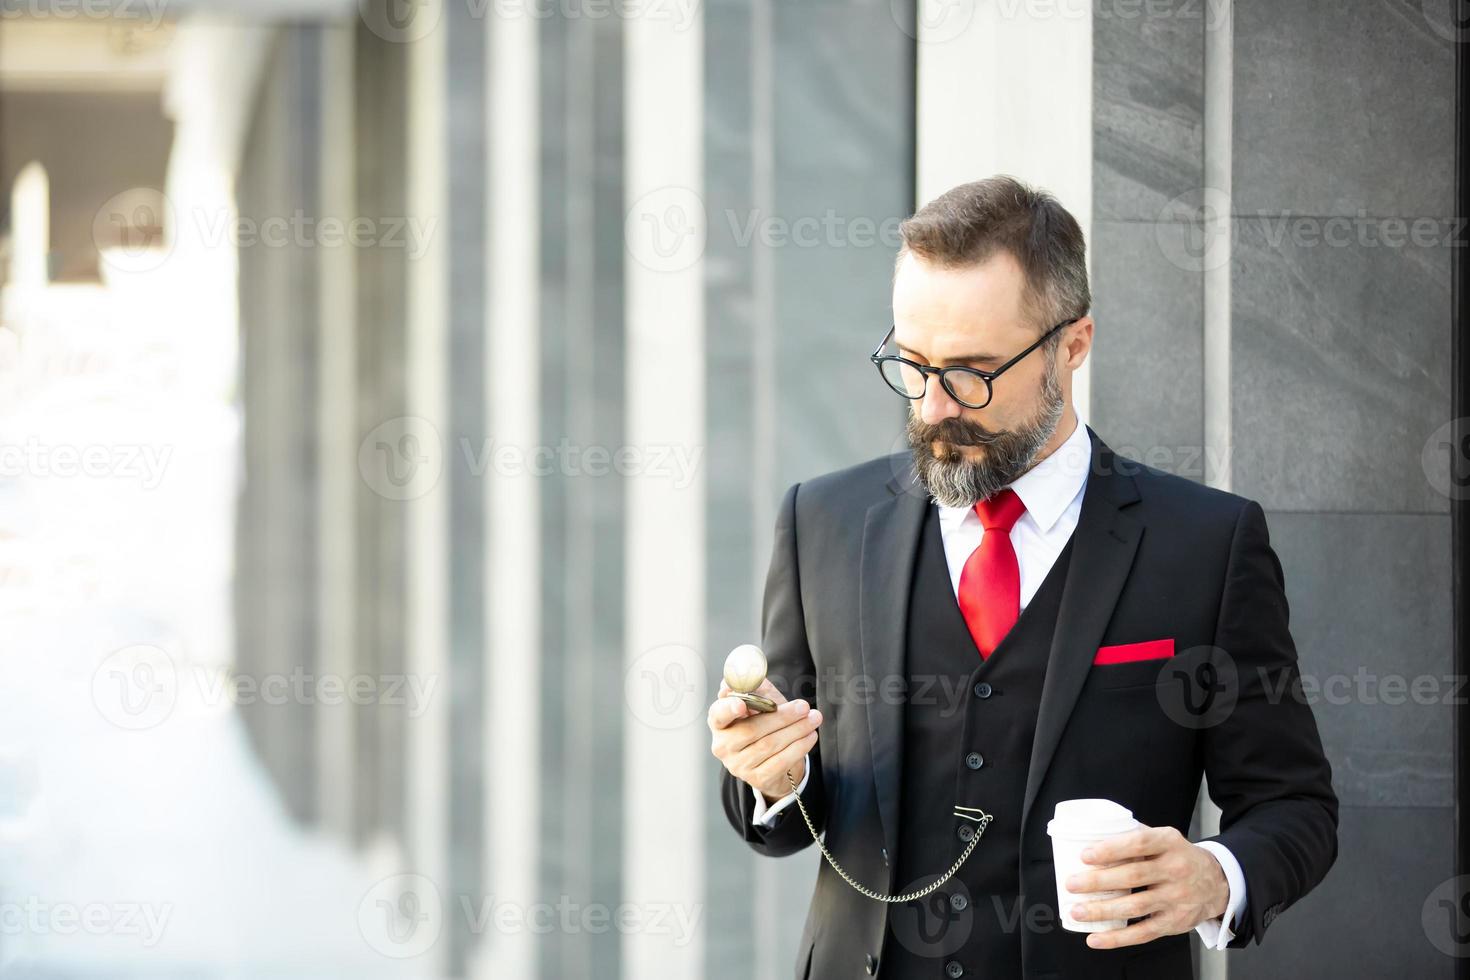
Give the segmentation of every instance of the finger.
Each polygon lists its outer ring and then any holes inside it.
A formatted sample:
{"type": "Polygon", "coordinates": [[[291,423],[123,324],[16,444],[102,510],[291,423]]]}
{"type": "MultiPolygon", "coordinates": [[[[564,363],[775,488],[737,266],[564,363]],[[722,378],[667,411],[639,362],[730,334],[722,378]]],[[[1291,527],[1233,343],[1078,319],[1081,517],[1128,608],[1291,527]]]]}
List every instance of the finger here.
{"type": "Polygon", "coordinates": [[[1082,871],[1069,876],[1066,886],[1069,890],[1079,894],[1091,892],[1121,890],[1161,883],[1168,879],[1167,871],[1158,859],[1135,859],[1104,868],[1082,871]]]}
{"type": "Polygon", "coordinates": [[[782,777],[799,765],[810,750],[817,743],[817,732],[812,732],[802,738],[797,740],[752,770],[752,780],[765,784],[782,777]]]}
{"type": "MultiPolygon", "coordinates": [[[[803,699],[779,705],[774,712],[757,712],[750,709],[750,717],[727,729],[722,735],[729,752],[744,752],[757,742],[773,733],[805,719],[811,709],[803,699]]],[[[761,757],[754,757],[754,762],[759,762],[761,757]]]]}
{"type": "Polygon", "coordinates": [[[757,767],[770,757],[778,754],[795,741],[816,730],[820,724],[822,716],[816,709],[810,709],[805,716],[799,715],[788,724],[754,741],[742,750],[740,761],[751,768],[757,767]]]}
{"type": "Polygon", "coordinates": [[[805,716],[809,708],[805,701],[798,700],[781,705],[773,712],[756,712],[739,699],[727,698],[723,701],[732,701],[740,705],[743,715],[717,729],[724,747],[728,753],[740,752],[753,743],[775,731],[805,716]]]}
{"type": "Polygon", "coordinates": [[[1100,949],[1116,948],[1147,943],[1165,934],[1154,916],[1120,929],[1108,930],[1088,934],[1087,943],[1091,948],[1100,949]]]}
{"type": "Polygon", "coordinates": [[[1074,919],[1081,921],[1098,921],[1140,918],[1165,909],[1169,904],[1157,889],[1148,889],[1128,895],[1110,899],[1079,903],[1072,906],[1070,913],[1074,919]]]}
{"type": "Polygon", "coordinates": [[[748,706],[738,698],[721,696],[712,703],[708,711],[708,724],[711,730],[718,732],[727,728],[733,723],[748,716],[751,712],[748,706]]]}
{"type": "Polygon", "coordinates": [[[1168,844],[1173,828],[1153,828],[1145,827],[1107,840],[1092,844],[1083,850],[1081,857],[1085,863],[1101,865],[1113,864],[1126,859],[1151,857],[1161,852],[1168,844]]]}

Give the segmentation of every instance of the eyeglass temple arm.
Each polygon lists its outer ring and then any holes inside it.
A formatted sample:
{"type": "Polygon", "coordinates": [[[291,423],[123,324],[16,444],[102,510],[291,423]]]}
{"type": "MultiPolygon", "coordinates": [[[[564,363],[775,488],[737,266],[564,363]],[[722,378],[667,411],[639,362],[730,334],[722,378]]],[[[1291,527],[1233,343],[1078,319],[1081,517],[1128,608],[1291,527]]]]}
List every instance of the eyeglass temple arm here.
{"type": "Polygon", "coordinates": [[[886,334],[869,357],[875,357],[879,356],[890,339],[895,332],[896,326],[890,326],[890,330],[886,334]]]}
{"type": "Polygon", "coordinates": [[[1047,331],[1031,345],[1004,364],[991,372],[979,372],[992,381],[1001,374],[1033,352],[1052,335],[1065,327],[1077,322],[1079,318],[1074,318],[1055,325],[1047,331]]]}

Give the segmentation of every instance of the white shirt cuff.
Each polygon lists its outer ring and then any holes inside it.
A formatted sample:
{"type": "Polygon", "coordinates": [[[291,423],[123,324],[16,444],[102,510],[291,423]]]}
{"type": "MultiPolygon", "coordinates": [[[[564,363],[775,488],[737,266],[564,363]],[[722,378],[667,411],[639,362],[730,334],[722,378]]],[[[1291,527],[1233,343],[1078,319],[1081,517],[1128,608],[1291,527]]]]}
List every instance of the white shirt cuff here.
{"type": "Polygon", "coordinates": [[[799,793],[805,789],[810,773],[810,760],[809,753],[805,760],[803,776],[795,792],[789,793],[768,807],[761,792],[753,787],[749,787],[754,795],[754,808],[752,816],[752,823],[757,826],[767,828],[773,826],[776,817],[794,801],[799,793]]]}
{"type": "Polygon", "coordinates": [[[1227,907],[1222,917],[1199,923],[1195,929],[1207,949],[1224,950],[1235,935],[1232,927],[1238,926],[1246,904],[1246,884],[1240,865],[1228,848],[1216,841],[1202,841],[1197,844],[1214,855],[1224,872],[1229,888],[1227,907]]]}

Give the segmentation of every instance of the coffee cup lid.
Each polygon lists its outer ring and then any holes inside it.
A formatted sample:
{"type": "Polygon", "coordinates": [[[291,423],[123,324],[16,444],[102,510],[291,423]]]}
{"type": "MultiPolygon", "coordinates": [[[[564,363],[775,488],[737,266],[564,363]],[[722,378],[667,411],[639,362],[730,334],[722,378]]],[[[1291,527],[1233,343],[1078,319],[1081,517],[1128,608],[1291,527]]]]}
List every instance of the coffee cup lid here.
{"type": "Polygon", "coordinates": [[[1104,799],[1076,799],[1057,802],[1053,818],[1046,827],[1050,836],[1077,837],[1103,836],[1127,832],[1138,826],[1130,810],[1110,800],[1104,799]]]}

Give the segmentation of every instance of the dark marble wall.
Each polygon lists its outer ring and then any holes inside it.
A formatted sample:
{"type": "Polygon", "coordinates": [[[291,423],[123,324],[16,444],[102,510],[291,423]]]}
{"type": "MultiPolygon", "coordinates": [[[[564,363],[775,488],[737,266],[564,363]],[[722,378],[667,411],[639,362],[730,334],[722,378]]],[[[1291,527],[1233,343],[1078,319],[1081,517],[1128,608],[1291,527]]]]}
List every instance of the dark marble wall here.
{"type": "Polygon", "coordinates": [[[1094,20],[1093,222],[1090,241],[1096,326],[1092,365],[1090,424],[1119,452],[1130,452],[1163,469],[1203,479],[1203,280],[1199,263],[1192,261],[1193,209],[1179,206],[1197,200],[1203,183],[1204,35],[1207,20],[1204,5],[1182,2],[1157,6],[1159,16],[1108,16],[1109,4],[1098,5],[1094,20]]]}
{"type": "Polygon", "coordinates": [[[1448,501],[1432,484],[1421,462],[1421,449],[1450,413],[1450,249],[1443,241],[1453,210],[1454,59],[1447,3],[1279,4],[1250,0],[1236,3],[1234,58],[1234,245],[1231,340],[1235,489],[1265,505],[1285,569],[1304,674],[1346,685],[1347,698],[1323,692],[1315,708],[1342,804],[1341,856],[1325,884],[1282,918],[1264,947],[1237,955],[1238,971],[1250,976],[1380,975],[1451,976],[1452,964],[1427,938],[1420,913],[1431,891],[1451,874],[1451,752],[1450,551],[1448,501]],[[1428,678],[1427,697],[1398,699],[1382,681],[1428,678]],[[1417,242],[1396,229],[1422,220],[1435,230],[1417,242]],[[1343,934],[1344,922],[1373,926],[1343,934]]]}
{"type": "Polygon", "coordinates": [[[1384,2],[1346,5],[1235,0],[1233,27],[1229,188],[1204,186],[1205,106],[1204,46],[1219,4],[1166,5],[1147,17],[1095,17],[1093,274],[1098,324],[1092,383],[1092,424],[1117,447],[1158,451],[1157,465],[1203,480],[1203,466],[1179,466],[1203,446],[1205,279],[1223,257],[1203,219],[1228,203],[1230,483],[1234,491],[1262,502],[1285,572],[1303,675],[1328,688],[1311,695],[1342,804],[1341,857],[1323,885],[1274,923],[1265,945],[1227,955],[1232,976],[1450,976],[1453,962],[1428,939],[1420,914],[1431,891],[1451,874],[1450,609],[1449,505],[1420,460],[1427,439],[1449,419],[1450,269],[1454,63],[1449,3],[1384,2]],[[1422,696],[1396,697],[1398,678],[1422,684],[1422,696]]]}

